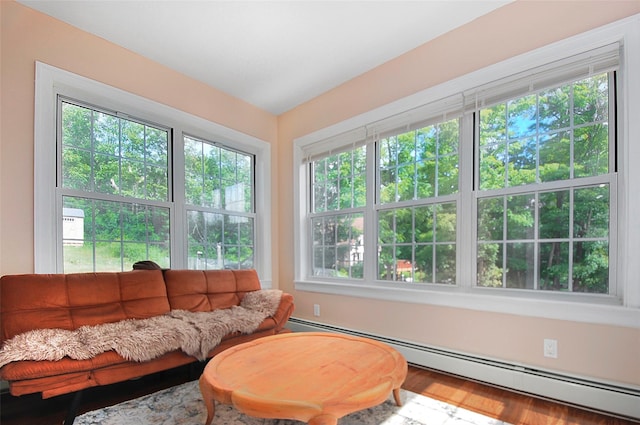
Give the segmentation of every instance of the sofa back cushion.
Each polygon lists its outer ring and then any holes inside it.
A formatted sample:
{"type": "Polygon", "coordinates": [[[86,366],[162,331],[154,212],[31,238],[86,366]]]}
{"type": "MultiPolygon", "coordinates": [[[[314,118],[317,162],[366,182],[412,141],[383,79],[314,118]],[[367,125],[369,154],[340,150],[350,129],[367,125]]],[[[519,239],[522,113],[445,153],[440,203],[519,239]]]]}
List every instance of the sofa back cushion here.
{"type": "Polygon", "coordinates": [[[192,311],[211,311],[217,309],[229,308],[234,305],[238,305],[247,292],[262,289],[256,270],[166,270],[164,274],[169,302],[171,309],[180,309],[192,311]]]}
{"type": "Polygon", "coordinates": [[[131,318],[144,318],[164,314],[170,310],[167,298],[166,288],[161,270],[139,270],[125,272],[58,274],[37,274],[7,275],[0,278],[0,316],[3,341],[16,335],[34,329],[57,328],[72,330],[87,325],[118,321],[131,318]]]}

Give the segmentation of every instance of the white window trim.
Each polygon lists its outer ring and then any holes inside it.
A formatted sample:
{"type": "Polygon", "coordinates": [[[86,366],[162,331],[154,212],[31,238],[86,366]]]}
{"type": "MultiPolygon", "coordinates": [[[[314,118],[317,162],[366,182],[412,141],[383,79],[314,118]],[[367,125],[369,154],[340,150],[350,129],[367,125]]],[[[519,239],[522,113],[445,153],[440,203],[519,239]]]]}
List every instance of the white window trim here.
{"type": "MultiPolygon", "coordinates": [[[[634,219],[640,209],[640,167],[631,166],[640,162],[640,143],[631,142],[640,140],[640,121],[636,117],[640,116],[640,53],[640,14],[630,17],[510,59],[428,89],[294,140],[293,154],[295,286],[297,290],[402,302],[417,303],[544,318],[640,328],[640,245],[640,227],[634,219]],[[306,213],[308,209],[308,175],[303,164],[306,152],[310,146],[322,140],[350,132],[375,122],[416,108],[439,99],[445,99],[489,82],[610,44],[620,42],[623,50],[618,82],[618,194],[618,227],[625,230],[617,234],[617,264],[611,264],[617,277],[617,297],[604,297],[592,298],[575,294],[564,297],[557,293],[552,299],[542,294],[523,293],[516,291],[495,291],[473,287],[469,272],[457,276],[467,281],[457,288],[426,286],[417,289],[370,281],[356,282],[345,280],[308,279],[309,258],[306,213]]],[[[470,200],[463,200],[458,208],[468,208],[470,200]]],[[[473,258],[463,252],[461,258],[473,258]]],[[[369,255],[365,259],[371,261],[376,259],[369,255]]],[[[473,230],[459,227],[459,231],[473,230]]],[[[473,270],[471,266],[462,269],[473,270]]]]}
{"type": "MultiPolygon", "coordinates": [[[[56,147],[56,102],[59,94],[85,101],[115,110],[126,111],[141,118],[173,128],[174,149],[174,163],[184,163],[182,133],[194,134],[205,139],[217,141],[239,150],[255,155],[255,188],[256,230],[254,267],[258,271],[263,287],[268,288],[272,285],[271,222],[271,147],[268,142],[145,98],[40,62],[36,63],[34,138],[34,261],[36,273],[55,273],[61,270],[61,252],[57,243],[61,230],[57,223],[62,221],[52,212],[57,211],[55,186],[56,176],[56,147]]],[[[183,200],[179,190],[171,212],[171,248],[173,268],[186,268],[186,239],[184,232],[186,224],[175,226],[176,220],[186,220],[183,200]]],[[[175,172],[173,185],[183,185],[185,177],[175,172]]]]}

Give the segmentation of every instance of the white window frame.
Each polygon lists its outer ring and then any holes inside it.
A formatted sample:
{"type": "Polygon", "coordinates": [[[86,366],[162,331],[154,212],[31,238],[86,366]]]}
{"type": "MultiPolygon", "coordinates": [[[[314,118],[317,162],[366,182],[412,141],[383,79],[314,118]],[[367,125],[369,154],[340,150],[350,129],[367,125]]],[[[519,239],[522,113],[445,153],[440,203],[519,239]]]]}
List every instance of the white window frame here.
{"type": "MultiPolygon", "coordinates": [[[[478,214],[477,209],[479,200],[513,196],[538,196],[544,193],[553,192],[560,190],[572,192],[581,188],[592,187],[605,183],[609,188],[610,197],[609,204],[609,232],[607,240],[609,248],[609,260],[615,260],[617,256],[617,228],[617,181],[615,148],[616,144],[615,125],[609,125],[609,145],[608,172],[594,176],[570,177],[558,181],[532,182],[518,186],[506,185],[504,187],[481,189],[480,154],[480,123],[475,129],[476,134],[474,150],[476,154],[475,178],[476,186],[474,196],[474,216],[477,220],[478,214]]],[[[567,296],[574,300],[578,300],[582,297],[586,301],[594,297],[601,297],[600,301],[606,301],[606,295],[623,298],[617,289],[616,268],[610,263],[608,277],[609,294],[595,294],[572,292],[555,292],[555,297],[563,297],[567,296]]],[[[609,113],[607,122],[615,123],[615,94],[614,81],[607,72],[609,102],[608,107],[609,113]]],[[[517,95],[487,106],[487,108],[504,104],[513,99],[520,99],[521,95],[517,95]]],[[[512,242],[505,235],[503,239],[494,242],[505,247],[512,242]]],[[[540,268],[536,266],[531,270],[537,278],[533,285],[538,286],[540,268]]],[[[536,236],[527,240],[526,243],[546,243],[536,236]]],[[[476,247],[487,242],[478,240],[477,229],[474,227],[476,247]]],[[[485,106],[475,106],[476,117],[485,106]]],[[[605,74],[605,72],[595,71],[592,76],[605,74]]],[[[477,261],[473,270],[474,276],[477,276],[477,261]]],[[[539,91],[533,91],[522,96],[539,93],[539,91]]],[[[502,273],[503,284],[505,283],[506,273],[502,273]]],[[[572,171],[576,165],[572,161],[571,167],[572,171]]],[[[560,84],[566,87],[574,83],[560,84]]],[[[503,253],[505,260],[507,255],[507,249],[503,253]]],[[[534,258],[538,260],[538,254],[534,253],[534,258]]],[[[572,239],[573,244],[580,239],[572,239]]],[[[567,284],[571,285],[571,278],[567,284]]],[[[574,204],[571,200],[572,209],[574,204]]]]}
{"type": "MultiPolygon", "coordinates": [[[[381,170],[379,164],[381,146],[380,141],[385,138],[378,137],[376,145],[376,163],[370,164],[378,175],[376,181],[380,183],[375,185],[376,201],[373,206],[375,213],[374,225],[378,229],[381,212],[401,210],[405,208],[424,207],[428,206],[435,207],[439,205],[450,204],[455,205],[457,221],[455,234],[458,235],[457,225],[460,221],[459,206],[461,198],[461,191],[459,186],[452,194],[434,194],[417,199],[382,202],[381,197],[381,170]]],[[[398,136],[409,131],[420,130],[432,125],[439,125],[454,119],[458,121],[458,144],[456,151],[458,169],[468,168],[467,164],[461,163],[460,152],[463,117],[460,110],[452,116],[444,116],[440,113],[436,118],[431,118],[416,125],[412,125],[407,129],[402,129],[392,132],[393,136],[398,136]]],[[[460,239],[457,235],[455,240],[451,242],[455,246],[456,260],[455,282],[439,282],[434,285],[454,285],[459,278],[460,267],[457,260],[458,243],[460,239]]],[[[443,243],[433,240],[428,243],[434,250],[437,245],[448,245],[450,242],[443,243]]],[[[387,280],[378,279],[377,283],[392,286],[395,284],[387,280]]],[[[448,107],[447,102],[436,102],[432,107],[448,107]]],[[[436,257],[434,254],[433,263],[434,278],[438,275],[435,273],[436,257]]],[[[376,239],[375,252],[379,252],[381,245],[376,239]]],[[[378,277],[380,264],[376,257],[376,272],[378,277]]],[[[421,282],[415,284],[429,286],[435,283],[421,282]]],[[[411,244],[414,251],[418,243],[412,240],[411,244]]],[[[431,159],[439,161],[440,157],[434,154],[431,159]]],[[[458,176],[458,184],[462,181],[458,176]]]]}
{"type": "MultiPolygon", "coordinates": [[[[636,15],[515,57],[428,89],[294,140],[293,156],[295,224],[294,228],[295,278],[295,290],[461,308],[534,317],[633,327],[640,327],[640,262],[636,260],[640,254],[640,228],[633,219],[640,209],[640,167],[634,166],[640,159],[640,121],[633,117],[640,116],[640,50],[640,15],[636,15]],[[610,263],[617,280],[613,286],[615,293],[610,296],[591,297],[580,294],[534,293],[527,291],[499,291],[475,286],[474,230],[472,221],[458,222],[458,264],[468,264],[464,267],[458,266],[458,285],[454,288],[426,285],[418,288],[403,286],[385,285],[368,278],[365,265],[365,282],[360,284],[346,280],[309,278],[308,237],[307,233],[308,187],[305,160],[310,154],[317,154],[321,141],[331,139],[329,149],[337,149],[368,126],[416,109],[441,99],[447,99],[489,83],[607,45],[621,43],[621,63],[617,75],[618,93],[617,106],[618,191],[612,195],[612,204],[617,195],[617,230],[613,227],[611,241],[616,244],[616,263],[610,263]],[[460,243],[461,234],[471,235],[467,243],[460,243]]],[[[463,145],[460,149],[460,178],[463,183],[473,168],[464,166],[472,163],[472,150],[463,145]]],[[[476,199],[471,191],[459,199],[459,210],[474,210],[476,199]]],[[[467,132],[473,132],[472,122],[468,117],[461,122],[461,140],[468,139],[467,132]]],[[[375,224],[371,217],[365,217],[365,234],[375,235],[375,224]]],[[[365,261],[376,262],[375,250],[369,248],[365,254],[365,261]]]]}
{"type": "MultiPolygon", "coordinates": [[[[358,205],[358,206],[353,205],[355,200],[354,188],[352,188],[351,203],[350,207],[342,207],[339,200],[337,208],[328,208],[316,209],[311,196],[310,198],[309,219],[310,233],[313,234],[313,221],[316,219],[335,219],[339,220],[339,217],[346,216],[352,217],[362,215],[363,219],[367,207],[358,205]]],[[[338,258],[337,250],[339,242],[337,237],[333,244],[324,245],[324,250],[330,247],[335,251],[335,258],[338,258]]],[[[315,260],[315,254],[310,252],[311,257],[310,261],[313,266],[313,274],[317,275],[315,260]]],[[[350,252],[359,252],[362,247],[354,248],[354,245],[350,245],[350,252]]],[[[365,164],[371,159],[369,152],[365,151],[365,164]]],[[[353,173],[353,150],[349,150],[352,156],[351,172],[353,173]]],[[[356,279],[361,281],[364,277],[358,277],[350,276],[349,279],[356,279]]],[[[310,165],[309,172],[313,174],[316,170],[310,165]]],[[[324,267],[320,273],[321,276],[326,276],[324,267]]],[[[312,186],[314,178],[310,176],[310,186],[312,186]]],[[[358,262],[364,262],[359,257],[358,262]]],[[[351,275],[351,268],[352,264],[350,264],[350,270],[349,274],[351,275]]],[[[369,201],[365,200],[365,205],[369,201]]],[[[315,187],[310,189],[314,191],[315,187]]]]}
{"type": "Polygon", "coordinates": [[[172,268],[181,269],[187,266],[186,214],[184,204],[184,175],[183,134],[193,135],[218,142],[231,148],[255,155],[255,209],[256,213],[255,232],[255,251],[254,266],[260,277],[263,287],[272,287],[271,223],[271,147],[268,142],[154,101],[55,67],[41,62],[36,62],[34,133],[34,261],[36,273],[58,273],[62,271],[62,210],[57,208],[56,181],[56,109],[58,94],[113,110],[123,111],[139,118],[162,124],[173,129],[173,178],[174,198],[170,202],[171,250],[172,268]]]}

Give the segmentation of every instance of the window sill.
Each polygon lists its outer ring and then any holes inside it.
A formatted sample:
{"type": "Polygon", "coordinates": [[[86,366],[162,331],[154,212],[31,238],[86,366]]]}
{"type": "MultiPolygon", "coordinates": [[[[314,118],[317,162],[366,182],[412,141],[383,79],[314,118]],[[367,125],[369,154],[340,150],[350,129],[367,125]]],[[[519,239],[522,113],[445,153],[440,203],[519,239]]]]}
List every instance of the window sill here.
{"type": "Polygon", "coordinates": [[[611,297],[553,294],[523,293],[518,290],[502,290],[497,294],[491,289],[478,288],[473,290],[456,287],[436,287],[431,285],[422,287],[399,287],[393,283],[389,285],[328,280],[295,281],[295,290],[353,297],[368,298],[396,302],[401,302],[449,307],[533,317],[617,326],[640,328],[640,309],[622,306],[617,298],[611,297]],[[569,295],[572,299],[568,300],[569,295]]]}

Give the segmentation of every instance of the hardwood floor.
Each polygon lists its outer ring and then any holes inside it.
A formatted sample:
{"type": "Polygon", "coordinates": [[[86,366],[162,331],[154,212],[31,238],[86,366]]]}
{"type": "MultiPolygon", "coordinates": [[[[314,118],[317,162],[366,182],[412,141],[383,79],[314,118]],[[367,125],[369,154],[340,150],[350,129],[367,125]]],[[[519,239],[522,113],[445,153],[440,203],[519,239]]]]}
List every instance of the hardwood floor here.
{"type": "MultiPolygon", "coordinates": [[[[403,388],[421,394],[516,425],[628,425],[640,423],[593,412],[505,390],[434,371],[411,366],[403,388]]],[[[187,366],[169,371],[156,374],[137,380],[86,390],[78,414],[133,398],[187,381],[195,376],[199,376],[199,370],[190,370],[187,366]]],[[[45,400],[36,395],[15,397],[4,393],[0,397],[0,425],[45,425],[62,424],[72,397],[67,395],[45,400]]]]}
{"type": "Polygon", "coordinates": [[[516,393],[492,386],[429,370],[410,366],[410,371],[402,388],[439,400],[516,425],[621,425],[636,424],[640,422],[619,418],[522,394],[516,393]]]}

